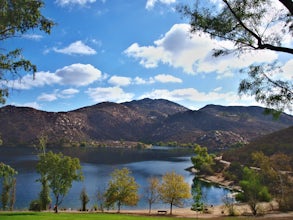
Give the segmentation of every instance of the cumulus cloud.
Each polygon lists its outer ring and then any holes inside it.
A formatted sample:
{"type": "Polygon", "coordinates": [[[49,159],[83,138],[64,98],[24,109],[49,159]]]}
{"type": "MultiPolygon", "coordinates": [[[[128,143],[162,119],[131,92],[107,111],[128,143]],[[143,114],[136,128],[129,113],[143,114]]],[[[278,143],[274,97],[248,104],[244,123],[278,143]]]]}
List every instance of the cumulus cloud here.
{"type": "Polygon", "coordinates": [[[42,35],[34,34],[26,34],[22,35],[23,38],[37,41],[41,40],[43,37],[42,35]]]}
{"type": "Polygon", "coordinates": [[[82,86],[88,85],[92,83],[97,80],[101,79],[102,75],[101,71],[97,69],[93,66],[90,64],[84,64],[76,63],[78,64],[73,64],[69,66],[66,66],[56,71],[56,75],[61,78],[61,84],[69,85],[82,86]]]}
{"type": "Polygon", "coordinates": [[[154,90],[150,93],[146,93],[140,97],[143,98],[147,98],[145,97],[153,98],[157,98],[167,99],[173,101],[178,101],[187,100],[195,102],[213,102],[219,100],[230,100],[230,101],[239,99],[239,96],[233,92],[223,93],[216,92],[214,91],[206,93],[204,92],[200,92],[197,90],[193,88],[186,88],[184,89],[177,89],[173,90],[161,89],[154,90]]]}
{"type": "Polygon", "coordinates": [[[50,102],[57,100],[58,98],[57,99],[57,94],[55,93],[50,94],[46,93],[43,93],[39,96],[38,96],[37,100],[41,101],[50,102]]]}
{"type": "Polygon", "coordinates": [[[181,79],[168,74],[160,74],[158,75],[157,75],[153,78],[157,81],[163,83],[182,83],[182,80],[181,79]]]}
{"type": "Polygon", "coordinates": [[[98,88],[89,88],[86,92],[93,101],[97,103],[106,101],[119,102],[131,101],[133,99],[134,95],[135,94],[130,93],[126,93],[124,90],[119,87],[109,87],[105,88],[101,87],[96,87],[98,88]]]}
{"type": "Polygon", "coordinates": [[[23,90],[27,90],[36,87],[43,87],[49,85],[60,84],[64,85],[83,86],[88,85],[92,83],[97,80],[99,80],[102,78],[102,74],[100,70],[89,64],[84,64],[76,63],[78,64],[73,64],[62,68],[57,70],[53,73],[49,72],[43,72],[43,71],[35,73],[35,77],[29,74],[24,76],[18,80],[12,80],[8,81],[6,85],[11,88],[23,90]]]}
{"type": "Polygon", "coordinates": [[[53,48],[53,52],[54,50],[55,52],[69,55],[75,55],[73,54],[80,55],[92,55],[96,54],[96,51],[90,47],[86,45],[81,41],[77,41],[73,43],[72,43],[67,47],[61,49],[55,48],[53,48]]]}
{"type": "Polygon", "coordinates": [[[127,86],[131,84],[132,79],[129,77],[117,76],[113,76],[108,80],[108,84],[109,83],[115,86],[127,86]]]}
{"type": "Polygon", "coordinates": [[[192,74],[217,72],[218,75],[222,76],[231,76],[236,69],[246,67],[256,62],[271,62],[277,59],[277,54],[272,51],[258,51],[253,53],[245,53],[239,56],[239,57],[231,55],[216,58],[212,56],[212,50],[216,48],[223,48],[223,47],[231,49],[233,48],[233,44],[228,41],[219,41],[209,38],[206,34],[202,33],[190,34],[190,24],[176,24],[160,39],[154,41],[154,45],[146,46],[140,46],[138,43],[134,43],[124,51],[125,54],[138,60],[140,64],[147,68],[155,68],[161,63],[169,65],[176,68],[182,68],[185,73],[192,74]]]}
{"type": "Polygon", "coordinates": [[[56,0],[55,2],[56,4],[61,6],[76,5],[84,6],[89,3],[93,3],[97,1],[95,0],[56,0]]]}
{"type": "Polygon", "coordinates": [[[155,6],[156,3],[160,3],[168,5],[172,4],[176,2],[176,0],[147,0],[146,7],[145,5],[146,9],[150,10],[151,9],[155,6]]]}
{"type": "Polygon", "coordinates": [[[50,102],[54,101],[58,99],[68,99],[74,97],[75,94],[79,93],[79,90],[71,88],[67,89],[65,89],[60,91],[59,89],[54,90],[52,93],[43,93],[37,97],[37,100],[40,101],[46,102],[50,102]]]}
{"type": "Polygon", "coordinates": [[[12,80],[8,81],[7,85],[12,88],[17,89],[25,90],[30,89],[34,87],[42,87],[48,85],[57,84],[55,83],[60,83],[61,79],[58,75],[57,77],[54,73],[46,72],[41,72],[43,71],[39,72],[35,73],[35,74],[34,78],[33,75],[26,75],[20,79],[18,80],[12,80]]]}
{"type": "Polygon", "coordinates": [[[286,80],[293,80],[293,59],[292,59],[287,62],[286,63],[283,67],[282,69],[283,71],[282,77],[286,80]]]}

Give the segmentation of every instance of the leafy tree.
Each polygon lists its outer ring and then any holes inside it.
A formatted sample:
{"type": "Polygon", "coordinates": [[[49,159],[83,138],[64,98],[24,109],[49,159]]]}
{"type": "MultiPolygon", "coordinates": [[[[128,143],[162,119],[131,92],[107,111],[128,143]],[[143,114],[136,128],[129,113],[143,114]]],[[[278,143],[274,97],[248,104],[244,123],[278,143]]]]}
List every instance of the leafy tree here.
{"type": "Polygon", "coordinates": [[[195,156],[192,157],[191,160],[194,166],[194,168],[201,172],[206,171],[208,171],[212,169],[212,167],[211,167],[214,163],[214,155],[209,154],[207,149],[206,147],[202,147],[199,145],[198,144],[195,148],[194,153],[195,151],[195,156]]]}
{"type": "Polygon", "coordinates": [[[159,187],[159,192],[160,198],[163,202],[171,204],[170,205],[170,215],[172,215],[172,210],[173,206],[182,207],[184,199],[187,199],[191,197],[190,188],[189,184],[185,182],[184,177],[178,174],[177,174],[173,171],[174,172],[166,173],[162,178],[162,182],[160,186],[159,187]]]}
{"type": "Polygon", "coordinates": [[[83,188],[80,195],[80,199],[82,204],[82,209],[80,210],[85,211],[87,210],[86,207],[87,204],[90,200],[88,196],[85,188],[83,188]]]}
{"type": "MultiPolygon", "coordinates": [[[[212,7],[207,6],[206,1],[202,1],[198,0],[193,8],[187,5],[179,7],[179,11],[184,14],[190,19],[191,29],[192,33],[197,31],[206,33],[212,38],[230,41],[234,44],[234,48],[214,49],[213,55],[216,57],[233,53],[239,55],[250,51],[265,50],[269,50],[289,54],[293,54],[293,49],[285,46],[282,42],[286,36],[292,36],[292,21],[293,5],[292,0],[278,0],[284,8],[272,8],[275,3],[270,0],[222,0],[221,8],[219,5],[212,7]]],[[[255,96],[256,101],[263,103],[269,108],[274,108],[279,111],[286,109],[292,110],[293,94],[293,86],[292,82],[280,79],[276,79],[276,74],[281,72],[280,68],[275,62],[267,65],[257,64],[241,71],[247,73],[248,78],[243,80],[239,86],[239,94],[250,94],[255,96]]]]}
{"type": "Polygon", "coordinates": [[[158,201],[159,197],[158,188],[159,190],[159,183],[160,185],[159,179],[155,177],[150,177],[152,178],[148,178],[148,184],[145,190],[145,194],[144,194],[148,202],[149,208],[149,213],[151,213],[152,204],[153,204],[158,201]]]}
{"type": "MultiPolygon", "coordinates": [[[[41,175],[40,179],[37,181],[41,182],[42,187],[40,192],[39,194],[39,198],[40,206],[41,210],[46,210],[49,204],[51,203],[50,190],[46,173],[40,173],[41,175]]],[[[48,139],[47,136],[41,135],[39,138],[39,144],[37,147],[37,148],[39,151],[39,158],[40,156],[41,155],[45,155],[46,153],[46,148],[48,139]]]]}
{"type": "Polygon", "coordinates": [[[40,155],[39,158],[40,158],[37,165],[37,172],[41,174],[46,176],[49,186],[52,191],[55,198],[55,212],[58,213],[58,207],[62,202],[64,197],[68,192],[72,185],[72,181],[81,181],[83,178],[80,163],[78,158],[72,158],[68,156],[63,156],[63,153],[56,154],[51,151],[40,155]]]}
{"type": "Polygon", "coordinates": [[[292,171],[290,164],[291,159],[289,156],[280,153],[272,155],[270,158],[262,153],[264,152],[255,152],[251,155],[256,166],[260,168],[260,176],[262,183],[268,187],[271,194],[276,198],[279,203],[280,210],[288,211],[293,209],[293,207],[292,181],[289,177],[287,173],[292,171]]]}
{"type": "Polygon", "coordinates": [[[15,191],[16,183],[16,179],[14,176],[18,173],[13,168],[8,165],[7,165],[2,162],[0,164],[0,181],[2,178],[2,191],[1,198],[2,206],[3,210],[7,210],[8,207],[11,210],[13,210],[13,208],[15,201],[15,191]]]}
{"type": "Polygon", "coordinates": [[[204,207],[204,204],[202,198],[203,200],[203,196],[200,183],[198,181],[194,181],[194,184],[192,188],[192,194],[194,203],[192,205],[191,210],[198,212],[198,211],[202,211],[204,207]]]}
{"type": "Polygon", "coordinates": [[[240,181],[240,185],[242,189],[242,192],[238,193],[236,197],[236,199],[241,201],[243,202],[247,202],[253,214],[253,215],[257,215],[258,211],[258,203],[261,202],[267,202],[271,200],[271,196],[268,191],[268,188],[261,183],[261,180],[259,174],[254,170],[244,167],[243,172],[243,180],[240,181]]]}
{"type": "MultiPolygon", "coordinates": [[[[39,0],[24,0],[20,1],[10,0],[0,0],[0,41],[4,41],[10,38],[19,37],[24,34],[32,30],[38,29],[43,32],[50,34],[52,28],[54,24],[54,22],[45,17],[41,14],[41,10],[44,6],[43,1],[39,0]]],[[[8,88],[4,86],[5,82],[8,78],[7,74],[8,75],[17,76],[21,70],[34,73],[36,72],[36,66],[22,56],[22,49],[18,48],[14,50],[10,51],[6,51],[1,47],[0,54],[0,103],[5,103],[5,99],[8,95],[8,88]]]]}
{"type": "Polygon", "coordinates": [[[122,205],[135,206],[137,203],[139,199],[138,194],[138,187],[139,187],[134,178],[130,174],[132,173],[126,168],[122,168],[124,169],[117,169],[112,172],[111,177],[112,177],[108,184],[108,187],[105,194],[106,199],[106,203],[108,207],[113,205],[117,202],[118,209],[118,213],[120,212],[121,206],[122,205]]]}

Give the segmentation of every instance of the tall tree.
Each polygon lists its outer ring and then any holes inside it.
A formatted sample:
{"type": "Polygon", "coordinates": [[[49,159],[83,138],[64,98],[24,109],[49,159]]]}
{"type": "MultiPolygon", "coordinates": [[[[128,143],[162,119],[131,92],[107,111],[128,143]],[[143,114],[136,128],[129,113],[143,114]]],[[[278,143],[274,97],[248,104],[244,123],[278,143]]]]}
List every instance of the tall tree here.
{"type": "Polygon", "coordinates": [[[259,174],[255,171],[246,167],[244,167],[243,172],[243,180],[239,182],[242,189],[242,192],[238,193],[236,197],[236,199],[241,201],[243,202],[247,202],[253,214],[253,215],[257,215],[258,211],[258,203],[261,202],[267,202],[271,200],[271,196],[268,191],[268,188],[261,183],[261,180],[259,174]]]}
{"type": "Polygon", "coordinates": [[[169,172],[171,173],[166,173],[162,178],[162,182],[159,188],[160,199],[164,202],[170,204],[170,215],[172,215],[172,212],[173,206],[182,207],[183,205],[184,200],[190,198],[191,196],[190,190],[191,191],[189,184],[185,182],[184,177],[174,172],[169,172]]]}
{"type": "MultiPolygon", "coordinates": [[[[51,202],[50,191],[50,190],[48,182],[47,173],[40,173],[41,177],[37,180],[41,183],[42,187],[40,192],[39,195],[40,206],[41,210],[46,210],[51,202]]],[[[41,135],[39,138],[39,144],[37,147],[37,148],[39,152],[38,156],[45,155],[46,153],[46,148],[48,139],[47,136],[41,135]]]]}
{"type": "Polygon", "coordinates": [[[88,196],[85,188],[83,188],[80,194],[80,198],[82,205],[81,211],[85,211],[87,210],[86,207],[87,204],[90,200],[88,196]]]}
{"type": "Polygon", "coordinates": [[[2,186],[2,190],[1,199],[3,211],[8,209],[13,210],[13,206],[15,202],[15,194],[16,180],[15,175],[18,173],[13,168],[8,165],[7,165],[2,162],[0,164],[0,178],[2,186]]]}
{"type": "Polygon", "coordinates": [[[154,177],[151,177],[147,179],[148,185],[146,187],[144,195],[148,202],[149,208],[149,214],[151,213],[152,205],[153,204],[158,201],[159,197],[159,193],[158,192],[160,182],[158,178],[154,177]]]}
{"type": "Polygon", "coordinates": [[[122,205],[135,206],[138,202],[139,198],[138,193],[138,189],[139,185],[136,182],[134,178],[130,174],[132,173],[126,168],[122,168],[124,169],[118,169],[114,170],[111,174],[111,179],[108,184],[108,187],[105,194],[107,207],[117,204],[118,208],[119,213],[122,205]]]}
{"type": "MultiPolygon", "coordinates": [[[[16,37],[20,37],[24,34],[32,30],[38,29],[43,32],[50,34],[52,28],[54,24],[54,22],[42,15],[41,11],[44,6],[44,2],[41,0],[24,0],[20,1],[10,0],[0,0],[0,43],[10,38],[16,37]]],[[[29,72],[35,73],[37,69],[35,65],[28,60],[23,57],[21,47],[11,51],[7,51],[3,48],[1,48],[0,53],[0,103],[5,103],[6,98],[8,95],[8,88],[5,83],[9,77],[17,77],[22,70],[29,72]]]]}
{"type": "MultiPolygon", "coordinates": [[[[226,55],[232,53],[240,54],[248,51],[265,50],[269,50],[284,53],[289,55],[293,54],[293,49],[287,46],[283,43],[285,36],[292,37],[293,28],[292,27],[292,17],[293,5],[292,0],[280,0],[282,7],[272,10],[272,6],[276,5],[270,0],[249,0],[245,1],[239,0],[221,0],[222,4],[211,6],[211,0],[207,5],[207,1],[196,0],[195,6],[191,7],[187,5],[180,7],[180,12],[185,14],[190,20],[191,28],[192,33],[197,31],[206,33],[212,38],[230,41],[234,43],[234,49],[215,49],[213,54],[217,57],[221,55],[226,55]]],[[[239,86],[239,94],[250,94],[255,96],[256,101],[263,103],[269,108],[275,108],[278,112],[287,109],[292,110],[293,98],[293,82],[284,80],[280,77],[276,77],[281,70],[279,66],[274,63],[265,65],[263,64],[254,65],[241,71],[248,73],[248,78],[243,80],[239,86]]]]}
{"type": "Polygon", "coordinates": [[[78,158],[72,158],[68,156],[64,156],[62,153],[56,154],[51,151],[41,155],[37,165],[37,172],[47,177],[47,180],[55,198],[55,211],[57,214],[59,205],[62,203],[64,197],[72,186],[72,181],[81,181],[83,178],[81,167],[80,163],[78,158]]]}

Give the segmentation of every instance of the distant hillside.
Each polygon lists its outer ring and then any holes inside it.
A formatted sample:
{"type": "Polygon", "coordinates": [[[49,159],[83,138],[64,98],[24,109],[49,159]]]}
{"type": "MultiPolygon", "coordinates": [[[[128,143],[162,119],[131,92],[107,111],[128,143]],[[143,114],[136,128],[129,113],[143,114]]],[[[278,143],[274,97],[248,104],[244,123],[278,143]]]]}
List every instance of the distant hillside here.
{"type": "MultiPolygon", "coordinates": [[[[225,152],[222,158],[229,161],[237,161],[242,163],[247,164],[251,163],[251,156],[252,152],[258,151],[262,151],[265,155],[270,156],[276,153],[282,153],[287,155],[293,158],[293,126],[277,131],[261,137],[257,138],[250,143],[240,148],[233,150],[225,152]]],[[[293,164],[293,159],[292,162],[293,164]]]]}
{"type": "Polygon", "coordinates": [[[279,120],[273,120],[271,116],[265,116],[263,113],[264,109],[259,107],[226,107],[214,105],[209,105],[197,111],[192,111],[182,106],[170,101],[161,99],[155,100],[149,99],[120,103],[105,102],[71,111],[59,113],[40,111],[31,108],[21,107],[7,106],[0,108],[0,133],[4,145],[9,146],[19,146],[21,145],[30,146],[37,143],[38,137],[42,135],[48,136],[50,146],[67,146],[85,144],[98,144],[121,143],[125,141],[152,143],[161,142],[197,143],[210,148],[224,148],[243,143],[247,143],[252,139],[293,125],[293,116],[282,114],[279,120]]]}

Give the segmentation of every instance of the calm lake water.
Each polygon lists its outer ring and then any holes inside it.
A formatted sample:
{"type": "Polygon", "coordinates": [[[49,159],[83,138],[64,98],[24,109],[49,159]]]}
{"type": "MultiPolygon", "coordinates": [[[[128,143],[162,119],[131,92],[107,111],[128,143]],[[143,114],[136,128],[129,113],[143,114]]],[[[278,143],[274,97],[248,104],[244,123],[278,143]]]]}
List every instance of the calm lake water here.
{"type": "MultiPolygon", "coordinates": [[[[151,149],[146,149],[142,150],[115,148],[87,148],[81,149],[74,148],[66,149],[62,149],[63,154],[76,157],[80,159],[83,168],[84,182],[74,182],[73,186],[65,198],[61,206],[67,208],[78,209],[82,206],[79,197],[82,188],[85,187],[90,199],[90,201],[87,207],[90,208],[97,203],[96,197],[97,191],[105,189],[110,178],[110,173],[115,169],[128,168],[140,186],[139,191],[141,198],[139,204],[131,209],[148,209],[147,201],[143,197],[143,193],[147,182],[147,178],[152,177],[161,177],[167,172],[175,171],[177,173],[184,176],[185,179],[192,187],[194,176],[184,169],[192,165],[190,159],[192,155],[192,151],[175,148],[161,147],[154,147],[151,149]]],[[[31,201],[37,198],[41,187],[39,182],[35,181],[40,177],[35,171],[35,167],[37,160],[36,151],[32,148],[12,148],[0,147],[0,160],[11,166],[18,171],[17,179],[16,200],[15,209],[27,209],[31,201]]],[[[216,205],[222,203],[222,198],[230,191],[211,185],[202,184],[202,188],[206,203],[216,205]]],[[[170,206],[163,204],[154,204],[153,208],[164,208],[170,206]]],[[[192,204],[192,199],[186,202],[187,207],[192,204]]],[[[56,152],[61,149],[53,149],[56,152]]],[[[121,207],[125,209],[130,207],[121,207]]]]}

